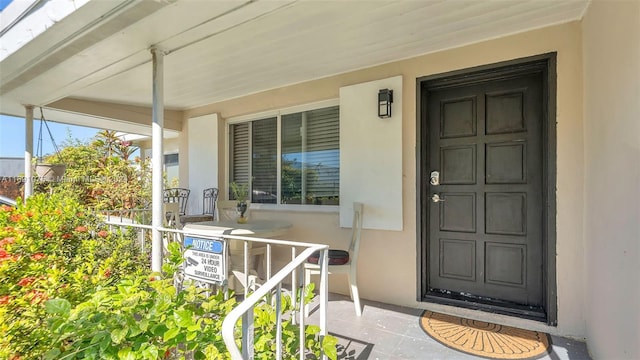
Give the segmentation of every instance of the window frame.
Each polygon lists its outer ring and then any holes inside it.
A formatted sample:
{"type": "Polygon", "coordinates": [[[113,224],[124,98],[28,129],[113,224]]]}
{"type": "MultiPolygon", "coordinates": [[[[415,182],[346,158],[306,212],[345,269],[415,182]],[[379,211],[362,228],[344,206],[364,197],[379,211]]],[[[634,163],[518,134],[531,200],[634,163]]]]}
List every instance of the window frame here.
{"type": "Polygon", "coordinates": [[[264,119],[272,117],[276,117],[277,127],[276,133],[277,151],[277,181],[278,195],[276,204],[256,203],[251,203],[251,208],[259,210],[293,211],[308,212],[338,213],[341,205],[322,205],[300,204],[281,204],[282,158],[282,116],[284,115],[319,109],[329,107],[340,106],[339,99],[332,99],[284,108],[239,116],[226,119],[225,130],[225,184],[227,189],[229,188],[230,178],[231,153],[230,148],[231,125],[250,122],[264,119]]]}

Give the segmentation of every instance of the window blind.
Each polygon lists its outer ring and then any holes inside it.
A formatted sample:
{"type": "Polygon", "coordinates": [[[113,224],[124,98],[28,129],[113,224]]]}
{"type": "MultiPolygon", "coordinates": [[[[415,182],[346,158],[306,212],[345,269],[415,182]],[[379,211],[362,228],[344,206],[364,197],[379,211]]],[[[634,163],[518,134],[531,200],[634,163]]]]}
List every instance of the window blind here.
{"type": "Polygon", "coordinates": [[[251,157],[252,200],[251,201],[255,203],[277,203],[277,117],[252,122],[251,157]]]}
{"type": "Polygon", "coordinates": [[[339,106],[309,111],[307,112],[306,141],[306,162],[309,168],[315,170],[315,179],[311,180],[310,176],[306,188],[308,194],[312,194],[316,199],[323,198],[338,198],[339,194],[339,162],[340,158],[339,149],[339,106]]]}
{"type": "MultiPolygon", "coordinates": [[[[242,184],[248,184],[250,176],[249,165],[250,167],[249,151],[250,147],[249,130],[249,123],[242,123],[240,124],[234,124],[230,126],[230,181],[242,184]]],[[[229,199],[233,199],[233,195],[230,188],[229,191],[229,199]]]]}
{"type": "Polygon", "coordinates": [[[339,150],[339,106],[324,108],[280,116],[281,144],[277,143],[278,117],[273,117],[249,122],[230,125],[230,181],[251,185],[251,201],[255,203],[277,203],[278,193],[282,204],[338,204],[339,192],[340,155],[339,150]],[[279,147],[281,156],[281,171],[278,175],[277,161],[279,147]],[[280,189],[278,189],[278,176],[280,176],[280,189]]]}
{"type": "Polygon", "coordinates": [[[333,198],[337,201],[339,194],[339,108],[336,106],[327,108],[286,115],[282,115],[282,172],[281,176],[282,194],[282,203],[318,204],[333,198]]]}

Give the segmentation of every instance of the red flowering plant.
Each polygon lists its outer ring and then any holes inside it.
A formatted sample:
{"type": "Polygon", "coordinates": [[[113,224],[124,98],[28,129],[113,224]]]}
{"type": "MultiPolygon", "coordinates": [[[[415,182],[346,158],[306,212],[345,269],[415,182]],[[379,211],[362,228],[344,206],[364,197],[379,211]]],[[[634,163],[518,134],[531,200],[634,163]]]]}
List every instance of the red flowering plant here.
{"type": "Polygon", "coordinates": [[[54,194],[38,194],[30,198],[26,205],[18,204],[17,208],[0,207],[0,335],[0,359],[15,358],[31,359],[40,358],[51,335],[47,325],[46,300],[53,298],[63,298],[74,304],[84,301],[100,286],[106,286],[117,281],[125,274],[138,272],[148,268],[146,258],[140,254],[132,237],[109,232],[104,228],[99,219],[76,201],[54,194]]]}

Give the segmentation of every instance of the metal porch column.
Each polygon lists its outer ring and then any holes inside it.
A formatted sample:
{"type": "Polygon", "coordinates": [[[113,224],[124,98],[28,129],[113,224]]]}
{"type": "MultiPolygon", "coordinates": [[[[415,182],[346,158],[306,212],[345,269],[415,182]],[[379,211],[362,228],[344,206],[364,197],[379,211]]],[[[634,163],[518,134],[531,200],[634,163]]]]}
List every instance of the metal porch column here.
{"type": "Polygon", "coordinates": [[[32,165],[33,151],[33,105],[26,105],[25,108],[26,112],[25,119],[25,137],[24,174],[25,178],[24,185],[24,192],[23,201],[25,202],[33,193],[33,169],[32,165]]]}
{"type": "Polygon", "coordinates": [[[153,65],[152,80],[153,97],[152,110],[152,255],[151,267],[153,272],[160,272],[162,267],[162,235],[159,228],[163,226],[163,216],[162,212],[163,206],[163,136],[164,114],[163,83],[163,63],[164,53],[155,47],[151,49],[153,65]]]}

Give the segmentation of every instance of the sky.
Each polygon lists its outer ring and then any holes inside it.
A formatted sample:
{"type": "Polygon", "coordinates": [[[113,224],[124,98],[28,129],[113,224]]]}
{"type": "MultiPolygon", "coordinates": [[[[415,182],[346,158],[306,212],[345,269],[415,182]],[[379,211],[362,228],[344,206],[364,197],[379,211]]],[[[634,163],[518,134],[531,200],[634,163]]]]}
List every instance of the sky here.
{"type": "MultiPolygon", "coordinates": [[[[0,157],[23,157],[25,150],[25,120],[22,118],[0,115],[0,157]]],[[[68,138],[70,133],[72,139],[78,139],[85,142],[91,139],[100,130],[91,128],[64,124],[47,121],[55,143],[59,147],[68,138]]],[[[43,155],[54,153],[54,148],[53,143],[45,127],[43,127],[42,144],[42,149],[43,155]]],[[[40,121],[34,119],[34,156],[36,156],[40,121]]],[[[4,10],[13,0],[0,0],[0,11],[4,10]]]]}
{"type": "MultiPolygon", "coordinates": [[[[24,157],[25,147],[25,119],[4,115],[0,115],[0,157],[24,157]]],[[[42,127],[42,155],[53,154],[54,152],[53,141],[59,147],[69,138],[69,134],[71,134],[71,138],[86,142],[93,138],[99,129],[90,128],[47,121],[52,134],[53,142],[47,131],[45,126],[42,127]]],[[[39,155],[37,152],[38,138],[40,126],[40,121],[34,113],[34,121],[33,130],[34,134],[33,147],[33,156],[39,155]]]]}
{"type": "Polygon", "coordinates": [[[13,0],[0,0],[0,11],[1,11],[13,0]]]}

